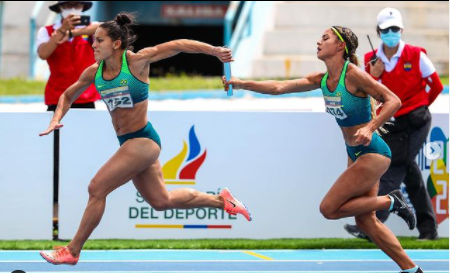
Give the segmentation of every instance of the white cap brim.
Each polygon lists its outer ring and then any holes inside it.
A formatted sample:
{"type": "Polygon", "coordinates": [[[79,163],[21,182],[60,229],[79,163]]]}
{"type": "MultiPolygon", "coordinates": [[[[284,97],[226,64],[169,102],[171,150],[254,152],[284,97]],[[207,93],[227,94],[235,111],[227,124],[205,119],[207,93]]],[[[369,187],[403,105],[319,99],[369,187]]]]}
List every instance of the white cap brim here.
{"type": "Polygon", "coordinates": [[[404,27],[401,21],[397,20],[386,20],[388,21],[384,22],[381,24],[379,26],[380,29],[384,29],[394,26],[396,26],[402,29],[404,29],[404,27]]]}

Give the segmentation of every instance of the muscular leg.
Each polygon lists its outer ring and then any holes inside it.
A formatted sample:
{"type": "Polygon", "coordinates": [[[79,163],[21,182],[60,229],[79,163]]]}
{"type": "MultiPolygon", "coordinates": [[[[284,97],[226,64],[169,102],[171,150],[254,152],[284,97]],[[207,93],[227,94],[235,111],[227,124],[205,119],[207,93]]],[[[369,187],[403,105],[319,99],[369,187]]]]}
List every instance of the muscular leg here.
{"type": "MultiPolygon", "coordinates": [[[[402,270],[413,268],[415,266],[414,262],[410,259],[403,249],[395,235],[380,221],[376,217],[375,212],[371,212],[356,216],[355,218],[357,226],[366,234],[367,234],[376,245],[394,261],[395,261],[402,270]]],[[[378,189],[378,185],[376,185],[365,195],[368,197],[373,197],[377,196],[378,189]]]]}
{"type": "Polygon", "coordinates": [[[364,196],[364,194],[371,190],[378,182],[381,176],[387,169],[390,163],[388,158],[378,154],[367,154],[360,157],[355,163],[349,164],[350,166],[337,180],[325,196],[320,206],[320,210],[326,219],[338,219],[346,217],[355,216],[378,210],[387,210],[390,206],[391,202],[389,196],[364,196]]]}
{"type": "Polygon", "coordinates": [[[74,238],[70,243],[68,247],[73,256],[78,256],[84,244],[99,223],[104,213],[107,195],[114,190],[128,182],[139,173],[157,160],[160,152],[159,146],[155,143],[146,139],[138,138],[126,141],[113,156],[104,164],[91,181],[88,188],[89,196],[89,200],[78,230],[74,238]]]}
{"type": "Polygon", "coordinates": [[[133,178],[133,182],[135,186],[144,199],[156,210],[160,211],[175,208],[185,209],[189,208],[206,207],[223,208],[224,206],[222,198],[216,195],[213,195],[200,192],[193,189],[185,188],[168,191],[165,186],[162,172],[159,160],[156,161],[156,162],[133,178]]]}
{"type": "Polygon", "coordinates": [[[387,196],[377,197],[380,176],[386,171],[390,164],[390,160],[383,156],[376,154],[368,154],[361,156],[355,163],[349,159],[348,168],[339,178],[327,194],[321,205],[324,204],[324,210],[329,218],[336,219],[354,214],[356,223],[361,230],[370,237],[373,242],[385,253],[395,261],[402,270],[413,268],[415,265],[405,252],[394,234],[382,223],[376,217],[375,210],[388,209],[390,205],[390,200],[387,196]],[[330,203],[334,201],[344,203],[337,203],[334,209],[330,203]],[[341,201],[345,199],[349,201],[341,201]],[[364,213],[360,212],[367,211],[364,213]]]}

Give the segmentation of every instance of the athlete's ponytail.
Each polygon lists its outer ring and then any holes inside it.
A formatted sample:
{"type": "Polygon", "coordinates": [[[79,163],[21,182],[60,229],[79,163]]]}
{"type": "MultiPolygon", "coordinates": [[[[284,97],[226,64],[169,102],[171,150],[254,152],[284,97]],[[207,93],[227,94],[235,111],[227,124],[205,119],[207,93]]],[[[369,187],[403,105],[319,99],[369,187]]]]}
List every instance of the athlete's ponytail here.
{"type": "Polygon", "coordinates": [[[356,54],[354,52],[353,54],[349,56],[349,61],[353,64],[359,67],[360,63],[359,64],[359,60],[356,54]]]}
{"type": "Polygon", "coordinates": [[[101,24],[99,27],[104,29],[108,32],[108,36],[114,41],[121,40],[121,49],[126,49],[133,50],[132,44],[136,41],[137,37],[131,29],[131,26],[135,24],[135,13],[120,13],[114,18],[116,19],[101,24]]]}

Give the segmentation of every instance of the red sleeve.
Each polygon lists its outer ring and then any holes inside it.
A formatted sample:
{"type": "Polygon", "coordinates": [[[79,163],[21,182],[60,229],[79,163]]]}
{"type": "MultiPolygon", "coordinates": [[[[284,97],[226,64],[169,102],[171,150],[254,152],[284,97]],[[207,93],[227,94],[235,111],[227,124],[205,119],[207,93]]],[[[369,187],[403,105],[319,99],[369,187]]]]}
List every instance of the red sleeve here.
{"type": "Polygon", "coordinates": [[[442,92],[444,87],[443,86],[441,81],[436,71],[435,73],[424,79],[426,83],[430,88],[429,92],[428,93],[428,104],[429,106],[434,102],[438,95],[442,92]]]}
{"type": "Polygon", "coordinates": [[[53,25],[48,25],[50,26],[45,26],[46,29],[51,39],[53,33],[55,30],[53,27],[53,25]]]}

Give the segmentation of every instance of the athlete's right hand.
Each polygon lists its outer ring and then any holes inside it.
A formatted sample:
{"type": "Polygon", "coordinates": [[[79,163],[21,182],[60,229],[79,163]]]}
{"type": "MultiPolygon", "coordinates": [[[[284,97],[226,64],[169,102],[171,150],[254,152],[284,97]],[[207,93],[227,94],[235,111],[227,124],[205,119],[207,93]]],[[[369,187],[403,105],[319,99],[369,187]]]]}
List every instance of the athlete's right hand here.
{"type": "Polygon", "coordinates": [[[232,56],[232,52],[231,49],[224,47],[214,47],[214,56],[216,56],[221,62],[226,63],[233,62],[234,60],[232,56]]]}
{"type": "Polygon", "coordinates": [[[81,21],[80,16],[76,16],[72,14],[71,14],[64,18],[63,20],[61,28],[64,31],[73,30],[77,24],[81,23],[81,21]]]}
{"type": "Polygon", "coordinates": [[[55,130],[57,130],[63,127],[65,125],[58,123],[60,122],[54,121],[52,121],[46,131],[43,132],[38,135],[41,136],[47,135],[54,131],[55,130]]]}
{"type": "Polygon", "coordinates": [[[226,77],[224,75],[222,78],[223,88],[224,86],[224,91],[228,91],[230,83],[232,85],[234,89],[241,89],[241,80],[234,77],[232,77],[230,81],[226,81],[226,77]]]}

